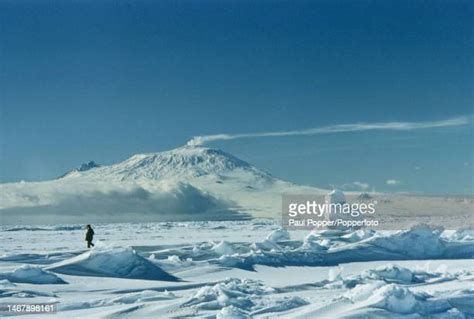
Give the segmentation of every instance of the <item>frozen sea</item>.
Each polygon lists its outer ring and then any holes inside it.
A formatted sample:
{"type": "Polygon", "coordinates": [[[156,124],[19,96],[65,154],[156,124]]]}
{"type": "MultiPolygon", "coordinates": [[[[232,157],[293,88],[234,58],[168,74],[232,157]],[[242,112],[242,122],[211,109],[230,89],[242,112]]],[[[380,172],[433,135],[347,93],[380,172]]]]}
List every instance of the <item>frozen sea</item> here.
{"type": "Polygon", "coordinates": [[[0,231],[0,304],[50,303],[56,305],[57,313],[27,315],[3,311],[0,315],[21,318],[301,318],[474,318],[474,230],[450,231],[422,226],[403,231],[373,231],[369,230],[347,231],[288,231],[281,229],[277,221],[264,219],[242,221],[94,224],[96,247],[87,250],[84,239],[84,225],[67,225],[1,226],[0,231]]]}

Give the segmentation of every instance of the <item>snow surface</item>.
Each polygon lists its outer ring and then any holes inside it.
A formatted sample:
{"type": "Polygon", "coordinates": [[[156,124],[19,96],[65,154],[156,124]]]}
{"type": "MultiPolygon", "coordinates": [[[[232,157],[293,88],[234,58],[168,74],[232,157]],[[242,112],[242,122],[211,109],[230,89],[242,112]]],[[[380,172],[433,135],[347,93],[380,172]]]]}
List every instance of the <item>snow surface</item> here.
{"type": "Polygon", "coordinates": [[[192,317],[227,318],[406,318],[472,318],[474,314],[474,241],[467,231],[450,231],[422,226],[403,231],[285,231],[275,221],[261,219],[245,221],[188,222],[100,224],[95,226],[96,236],[96,248],[84,251],[83,230],[75,225],[64,225],[53,227],[49,225],[27,226],[12,232],[12,226],[0,226],[0,235],[5,248],[0,257],[0,272],[4,277],[0,281],[0,302],[29,303],[49,302],[56,303],[58,311],[55,315],[39,315],[34,318],[155,318],[192,317]],[[56,278],[64,282],[52,282],[45,284],[37,280],[14,280],[29,278],[34,273],[35,279],[56,278]]]}

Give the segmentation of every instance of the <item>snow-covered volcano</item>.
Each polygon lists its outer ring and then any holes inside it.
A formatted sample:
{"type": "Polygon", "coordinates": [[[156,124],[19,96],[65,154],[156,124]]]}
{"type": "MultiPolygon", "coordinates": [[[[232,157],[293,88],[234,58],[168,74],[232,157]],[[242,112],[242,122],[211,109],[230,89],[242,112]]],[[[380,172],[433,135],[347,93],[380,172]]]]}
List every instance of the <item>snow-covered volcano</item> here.
{"type": "Polygon", "coordinates": [[[269,174],[258,169],[246,162],[230,154],[220,150],[197,146],[186,146],[168,151],[153,153],[141,154],[137,154],[120,163],[108,166],[99,167],[88,170],[77,170],[66,175],[67,178],[75,177],[109,179],[109,180],[130,181],[143,179],[154,180],[174,179],[185,182],[189,180],[204,176],[225,179],[231,177],[238,179],[254,179],[259,181],[259,183],[267,183],[276,181],[276,179],[269,174]]]}
{"type": "MultiPolygon", "coordinates": [[[[169,151],[135,155],[117,164],[100,166],[92,162],[78,168],[57,179],[41,182],[27,182],[0,184],[0,219],[4,224],[61,223],[81,223],[146,221],[201,220],[225,220],[258,217],[281,218],[282,194],[308,194],[321,196],[320,201],[330,191],[311,187],[298,185],[279,179],[224,151],[198,146],[185,146],[169,151]]],[[[465,216],[461,219],[463,223],[472,219],[468,212],[472,212],[472,198],[451,198],[442,196],[434,197],[393,194],[371,193],[370,198],[378,201],[377,208],[378,215],[387,214],[388,220],[400,220],[400,211],[411,218],[402,219],[410,221],[414,215],[426,216],[429,212],[429,220],[425,221],[437,220],[434,216],[446,223],[446,211],[457,216],[465,216]]],[[[357,198],[361,194],[353,193],[357,198]]]]}
{"type": "Polygon", "coordinates": [[[326,193],[316,188],[299,186],[279,179],[224,151],[198,146],[185,146],[168,151],[134,155],[125,161],[111,165],[90,165],[85,169],[75,169],[57,179],[43,182],[13,183],[0,185],[0,214],[5,222],[15,221],[21,218],[29,219],[40,215],[44,221],[49,216],[56,221],[58,216],[71,223],[78,218],[101,221],[129,221],[139,218],[143,220],[220,219],[231,219],[244,217],[277,217],[281,211],[281,193],[326,193]]]}

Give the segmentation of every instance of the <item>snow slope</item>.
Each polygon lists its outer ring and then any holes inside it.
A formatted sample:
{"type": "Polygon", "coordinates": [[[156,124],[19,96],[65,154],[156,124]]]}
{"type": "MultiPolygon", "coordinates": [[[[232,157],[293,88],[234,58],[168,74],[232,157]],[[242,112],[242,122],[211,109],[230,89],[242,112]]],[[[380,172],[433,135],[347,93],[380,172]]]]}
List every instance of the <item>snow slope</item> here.
{"type": "Polygon", "coordinates": [[[51,271],[64,274],[84,276],[93,276],[112,277],[136,279],[158,280],[167,281],[177,281],[177,278],[167,273],[148,260],[139,255],[132,248],[114,248],[108,249],[94,248],[93,250],[67,260],[48,266],[47,269],[51,271]]]}
{"type": "Polygon", "coordinates": [[[89,161],[89,162],[81,164],[80,166],[66,173],[59,177],[60,178],[73,175],[78,172],[82,172],[99,167],[100,167],[100,165],[93,161],[89,161]]]}
{"type": "Polygon", "coordinates": [[[75,174],[68,174],[67,178],[87,177],[98,179],[117,180],[122,181],[144,179],[153,180],[166,179],[183,180],[208,175],[225,179],[233,175],[241,179],[245,179],[257,181],[261,183],[267,183],[276,181],[276,179],[269,174],[258,169],[246,162],[237,158],[232,155],[221,150],[198,146],[194,147],[189,146],[185,146],[168,151],[144,154],[138,154],[131,157],[123,162],[113,165],[100,167],[93,170],[79,171],[75,174]]]}

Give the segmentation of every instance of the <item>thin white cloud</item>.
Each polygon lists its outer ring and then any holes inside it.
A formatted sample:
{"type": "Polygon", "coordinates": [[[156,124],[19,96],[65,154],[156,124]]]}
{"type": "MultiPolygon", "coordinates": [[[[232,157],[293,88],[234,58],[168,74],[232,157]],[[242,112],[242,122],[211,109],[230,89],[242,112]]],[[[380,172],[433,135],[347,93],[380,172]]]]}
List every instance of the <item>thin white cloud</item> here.
{"type": "Polygon", "coordinates": [[[334,188],[340,188],[344,190],[368,190],[370,187],[371,186],[367,183],[362,182],[358,181],[354,181],[354,182],[347,183],[334,188]]]}
{"type": "Polygon", "coordinates": [[[245,138],[277,137],[286,136],[297,136],[318,135],[331,133],[350,132],[354,132],[374,130],[381,130],[404,131],[423,129],[447,127],[463,126],[469,124],[471,120],[466,116],[465,116],[436,121],[422,122],[384,122],[364,123],[342,124],[333,125],[321,127],[302,130],[265,132],[255,133],[231,134],[218,134],[212,135],[196,136],[187,142],[188,145],[195,146],[204,144],[215,141],[229,140],[245,138]]]}
{"type": "Polygon", "coordinates": [[[356,181],[352,183],[354,186],[364,190],[366,190],[371,186],[367,183],[359,182],[360,181],[356,181]]]}
{"type": "Polygon", "coordinates": [[[399,180],[393,179],[388,179],[386,182],[387,185],[393,185],[391,186],[398,185],[401,183],[399,180]]]}

